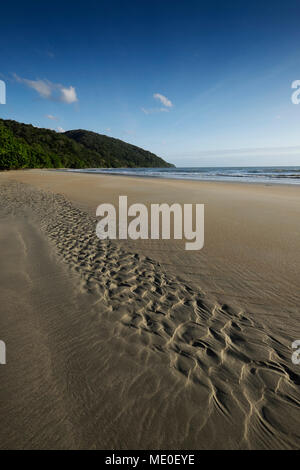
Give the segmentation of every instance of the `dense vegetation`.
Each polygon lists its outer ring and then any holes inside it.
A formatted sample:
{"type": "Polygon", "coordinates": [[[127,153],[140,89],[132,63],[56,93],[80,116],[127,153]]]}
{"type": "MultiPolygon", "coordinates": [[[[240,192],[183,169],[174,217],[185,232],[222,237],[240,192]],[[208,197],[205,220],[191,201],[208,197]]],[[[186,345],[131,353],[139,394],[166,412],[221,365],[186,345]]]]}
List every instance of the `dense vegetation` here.
{"type": "Polygon", "coordinates": [[[61,134],[48,129],[43,129],[9,120],[0,120],[0,170],[27,168],[81,168],[134,167],[165,167],[172,166],[152,153],[117,139],[87,131],[81,130],[69,131],[61,134]]]}
{"type": "Polygon", "coordinates": [[[93,132],[79,129],[81,130],[73,130],[65,132],[65,135],[82,145],[87,149],[97,154],[106,161],[108,167],[171,167],[172,165],[165,162],[164,160],[152,153],[136,146],[124,142],[120,140],[93,132]]]}

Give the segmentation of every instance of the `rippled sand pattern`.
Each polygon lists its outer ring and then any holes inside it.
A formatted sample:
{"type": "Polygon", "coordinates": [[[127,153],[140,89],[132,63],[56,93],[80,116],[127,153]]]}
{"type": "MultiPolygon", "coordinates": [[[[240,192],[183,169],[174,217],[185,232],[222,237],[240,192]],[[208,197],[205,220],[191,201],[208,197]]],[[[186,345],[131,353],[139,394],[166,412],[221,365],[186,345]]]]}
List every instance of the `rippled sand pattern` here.
{"type": "MultiPolygon", "coordinates": [[[[31,210],[42,231],[51,241],[58,255],[81,279],[80,289],[93,296],[97,322],[111,320],[113,336],[150,353],[146,361],[151,361],[152,353],[166,361],[165,374],[173,374],[185,389],[191,387],[195,396],[201,396],[202,409],[201,418],[192,426],[196,429],[192,440],[195,448],[195,435],[199,440],[206,429],[213,429],[215,448],[220,433],[220,448],[224,432],[223,423],[229,423],[237,429],[239,440],[230,446],[242,448],[297,448],[300,444],[300,381],[299,370],[292,365],[290,346],[282,331],[272,331],[263,324],[253,320],[251,312],[235,310],[228,305],[215,305],[204,295],[200,285],[198,290],[192,289],[164,271],[159,264],[147,257],[124,251],[117,242],[97,240],[95,229],[97,220],[73,205],[61,195],[44,192],[20,183],[5,184],[0,185],[0,206],[2,215],[21,214],[24,209],[31,210]]],[[[183,416],[182,434],[186,428],[183,416]]],[[[172,402],[172,389],[168,399],[172,402]]]]}

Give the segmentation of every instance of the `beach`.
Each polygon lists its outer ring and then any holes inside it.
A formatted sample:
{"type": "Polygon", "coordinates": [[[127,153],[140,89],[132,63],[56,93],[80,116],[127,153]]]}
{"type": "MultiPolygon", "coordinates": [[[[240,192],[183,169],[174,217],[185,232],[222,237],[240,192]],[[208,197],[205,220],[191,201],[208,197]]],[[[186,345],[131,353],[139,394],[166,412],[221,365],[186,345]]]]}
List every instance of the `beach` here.
{"type": "Polygon", "coordinates": [[[299,307],[300,256],[299,243],[300,223],[299,186],[186,181],[36,170],[0,172],[1,300],[0,337],[7,346],[7,364],[0,367],[1,382],[0,399],[0,448],[45,449],[295,449],[300,446],[300,366],[292,362],[292,342],[300,338],[299,307]],[[103,203],[118,204],[119,195],[127,195],[129,203],[197,203],[205,205],[205,245],[201,251],[185,251],[183,240],[99,240],[96,235],[96,207],[103,203]]]}

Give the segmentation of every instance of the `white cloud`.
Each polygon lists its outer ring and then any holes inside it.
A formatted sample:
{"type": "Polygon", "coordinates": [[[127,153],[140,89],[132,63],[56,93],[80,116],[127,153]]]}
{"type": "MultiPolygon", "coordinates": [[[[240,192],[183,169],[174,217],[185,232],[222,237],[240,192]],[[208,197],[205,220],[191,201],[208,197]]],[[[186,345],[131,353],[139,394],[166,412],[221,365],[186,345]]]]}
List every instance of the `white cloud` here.
{"type": "Polygon", "coordinates": [[[153,98],[161,102],[163,106],[164,107],[157,108],[159,107],[153,108],[146,108],[142,107],[141,109],[144,113],[148,115],[150,114],[162,112],[169,112],[171,107],[173,107],[173,103],[166,97],[163,95],[159,93],[154,93],[153,96],[153,98]]]}
{"type": "Polygon", "coordinates": [[[61,90],[61,93],[60,100],[66,103],[70,104],[78,101],[75,88],[72,86],[68,87],[70,88],[61,87],[60,92],[61,90]]]}
{"type": "Polygon", "coordinates": [[[69,104],[79,101],[76,93],[75,87],[71,86],[70,87],[66,87],[60,84],[56,84],[49,81],[45,79],[43,80],[30,80],[20,77],[14,73],[14,78],[20,83],[22,83],[29,87],[33,89],[43,98],[47,99],[51,99],[61,101],[69,104]]]}
{"type": "Polygon", "coordinates": [[[58,133],[64,133],[65,131],[66,130],[61,127],[59,125],[56,129],[58,133]]]}
{"type": "Polygon", "coordinates": [[[50,114],[49,114],[44,117],[46,117],[51,120],[59,120],[59,118],[50,114]]]}
{"type": "Polygon", "coordinates": [[[51,85],[48,81],[44,80],[30,80],[22,78],[15,74],[14,73],[14,77],[19,83],[23,83],[29,87],[34,89],[41,97],[46,98],[50,98],[52,92],[51,91],[51,85]]]}
{"type": "Polygon", "coordinates": [[[158,100],[165,106],[169,108],[171,108],[173,105],[171,101],[165,96],[159,93],[155,93],[154,92],[153,97],[158,100]]]}

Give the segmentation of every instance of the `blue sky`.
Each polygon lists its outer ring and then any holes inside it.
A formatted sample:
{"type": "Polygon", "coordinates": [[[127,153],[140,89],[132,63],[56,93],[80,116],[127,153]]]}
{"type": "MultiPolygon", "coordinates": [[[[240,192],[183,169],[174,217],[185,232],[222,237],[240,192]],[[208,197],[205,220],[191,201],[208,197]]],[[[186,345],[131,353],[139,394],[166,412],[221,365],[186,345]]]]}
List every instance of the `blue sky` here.
{"type": "Polygon", "coordinates": [[[292,82],[300,78],[300,30],[299,26],[300,4],[296,1],[185,1],[152,0],[128,1],[57,1],[47,2],[28,0],[1,3],[0,32],[0,78],[7,83],[7,104],[0,106],[0,117],[58,130],[82,128],[113,136],[148,149],[179,166],[252,165],[300,165],[300,106],[292,103],[292,82]]]}

